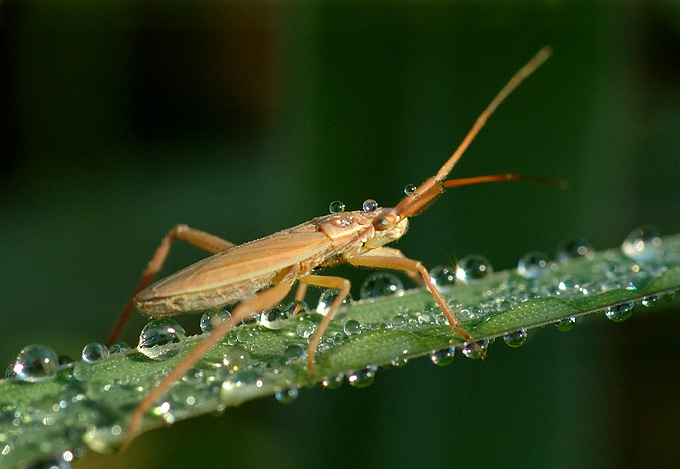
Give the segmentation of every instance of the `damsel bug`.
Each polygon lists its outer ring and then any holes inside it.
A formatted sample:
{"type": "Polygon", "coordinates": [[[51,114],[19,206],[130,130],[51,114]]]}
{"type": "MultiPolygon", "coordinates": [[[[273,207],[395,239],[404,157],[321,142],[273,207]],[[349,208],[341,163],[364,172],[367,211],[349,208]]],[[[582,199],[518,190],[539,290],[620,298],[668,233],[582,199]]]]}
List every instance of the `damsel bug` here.
{"type": "Polygon", "coordinates": [[[316,275],[317,269],[347,262],[352,265],[404,271],[428,288],[454,331],[479,349],[475,342],[461,326],[444,299],[432,283],[427,269],[418,261],[407,258],[398,249],[383,247],[404,235],[410,217],[418,214],[441,195],[446,188],[492,181],[520,180],[560,186],[559,181],[510,173],[453,180],[444,180],[489,117],[512,90],[550,56],[551,48],[545,47],[514,75],[478,118],[458,148],[433,177],[428,179],[392,208],[382,208],[373,203],[365,203],[363,210],[326,215],[263,238],[238,246],[222,239],[184,225],[178,225],[167,234],[146,268],[140,282],[118,321],[108,341],[115,341],[134,307],[154,317],[206,310],[239,302],[232,312],[231,320],[214,325],[211,334],[194,348],[162,381],[143,398],[131,415],[128,440],[139,430],[143,415],[174,381],[179,379],[214,345],[218,342],[236,325],[252,313],[265,310],[279,303],[286,297],[295,281],[301,282],[294,299],[301,303],[308,285],[340,290],[310,341],[307,351],[308,373],[314,378],[315,351],[325,330],[350,290],[350,281],[341,277],[316,275]],[[161,267],[174,239],[181,239],[213,253],[213,255],[149,286],[150,282],[161,267]]]}

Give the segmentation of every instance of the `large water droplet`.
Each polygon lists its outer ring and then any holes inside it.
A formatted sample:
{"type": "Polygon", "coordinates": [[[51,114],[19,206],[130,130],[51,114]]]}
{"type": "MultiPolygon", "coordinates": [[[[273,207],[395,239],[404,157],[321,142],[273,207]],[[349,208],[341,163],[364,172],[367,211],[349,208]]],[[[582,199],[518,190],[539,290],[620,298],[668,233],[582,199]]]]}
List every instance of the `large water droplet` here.
{"type": "Polygon", "coordinates": [[[628,257],[636,261],[647,262],[657,259],[661,251],[662,240],[658,228],[651,226],[643,226],[634,230],[627,236],[622,245],[622,251],[628,257]]]}
{"type": "Polygon", "coordinates": [[[359,388],[364,388],[369,386],[373,383],[377,369],[376,367],[371,366],[364,369],[355,372],[351,374],[348,378],[349,383],[354,387],[359,388]]]}
{"type": "Polygon", "coordinates": [[[404,189],[404,193],[408,196],[414,194],[417,189],[417,188],[415,185],[411,184],[407,184],[404,189]]]}
{"type": "Polygon", "coordinates": [[[442,266],[436,266],[429,271],[432,284],[441,292],[446,293],[454,286],[457,279],[456,273],[456,269],[452,267],[442,266]]]}
{"type": "Polygon", "coordinates": [[[455,347],[449,347],[434,351],[430,355],[431,360],[435,365],[442,366],[450,365],[453,361],[455,353],[455,347]]]}
{"type": "Polygon", "coordinates": [[[588,255],[592,250],[591,244],[584,238],[579,237],[568,241],[563,244],[558,248],[556,256],[559,261],[563,261],[588,255]]]}
{"type": "Polygon", "coordinates": [[[477,360],[483,358],[486,353],[489,343],[487,339],[476,340],[478,346],[482,352],[481,352],[470,343],[464,343],[461,350],[464,355],[468,358],[477,360]]]}
{"type": "Polygon", "coordinates": [[[203,333],[207,333],[212,331],[214,327],[223,322],[231,319],[231,315],[229,311],[225,310],[210,310],[203,313],[200,320],[200,328],[203,333]]]}
{"type": "Polygon", "coordinates": [[[533,252],[526,255],[519,260],[517,270],[518,268],[518,273],[526,278],[537,278],[545,274],[548,270],[549,264],[547,256],[541,252],[533,252]]]}
{"type": "Polygon", "coordinates": [[[634,307],[634,303],[630,302],[620,304],[609,307],[605,313],[606,317],[611,320],[615,322],[621,322],[625,321],[631,317],[634,307]]]}
{"type": "Polygon", "coordinates": [[[93,363],[105,360],[109,355],[109,350],[104,344],[100,343],[90,343],[85,346],[82,351],[82,360],[89,363],[93,363]]]}
{"type": "Polygon", "coordinates": [[[374,200],[372,199],[368,199],[363,202],[362,206],[362,210],[365,212],[372,212],[378,209],[378,203],[374,200]]]}
{"type": "Polygon", "coordinates": [[[123,341],[119,341],[114,343],[109,347],[109,353],[110,355],[119,353],[123,353],[129,351],[131,348],[129,344],[127,342],[123,341]]]}
{"type": "MultiPolygon", "coordinates": [[[[317,305],[316,312],[325,316],[328,312],[333,302],[341,290],[331,289],[326,289],[321,294],[317,305]]],[[[350,306],[352,301],[351,294],[348,294],[346,298],[343,301],[340,307],[335,313],[334,318],[340,318],[349,312],[350,306]]]]}
{"type": "Polygon", "coordinates": [[[345,210],[345,205],[343,202],[339,201],[333,201],[329,206],[329,212],[332,214],[343,213],[345,210]]]}
{"type": "Polygon", "coordinates": [[[296,326],[296,330],[297,334],[300,338],[306,339],[312,336],[316,328],[316,324],[310,319],[302,315],[296,326]]]}
{"type": "Polygon", "coordinates": [[[404,291],[403,283],[397,276],[389,272],[374,272],[365,279],[362,284],[360,290],[360,295],[361,299],[373,298],[391,295],[401,295],[404,291]]]}
{"type": "Polygon", "coordinates": [[[24,381],[33,382],[44,379],[56,373],[59,365],[59,361],[57,353],[49,347],[38,344],[33,344],[23,348],[18,355],[13,368],[16,377],[24,381]]]}
{"type": "Polygon", "coordinates": [[[269,329],[279,329],[285,326],[290,316],[291,310],[288,305],[279,304],[262,312],[260,320],[261,325],[269,329]]]}
{"type": "Polygon", "coordinates": [[[562,319],[556,323],[556,326],[559,331],[564,332],[568,331],[572,329],[576,322],[576,318],[574,317],[568,317],[570,318],[566,318],[562,319]]]}
{"type": "Polygon", "coordinates": [[[484,256],[478,255],[470,255],[460,260],[457,266],[456,276],[459,280],[467,282],[473,282],[481,279],[491,274],[493,271],[491,264],[484,256]]]}
{"type": "Polygon", "coordinates": [[[174,320],[167,318],[152,319],[142,330],[139,339],[138,350],[149,358],[156,360],[165,360],[175,356],[182,350],[186,336],[184,329],[174,320]]]}
{"type": "Polygon", "coordinates": [[[527,339],[527,332],[523,329],[518,330],[520,331],[516,331],[503,336],[504,342],[509,346],[514,348],[519,347],[525,343],[527,339]]]}
{"type": "Polygon", "coordinates": [[[348,320],[344,325],[344,331],[347,336],[351,336],[360,334],[362,332],[363,328],[360,322],[355,320],[348,320]]]}

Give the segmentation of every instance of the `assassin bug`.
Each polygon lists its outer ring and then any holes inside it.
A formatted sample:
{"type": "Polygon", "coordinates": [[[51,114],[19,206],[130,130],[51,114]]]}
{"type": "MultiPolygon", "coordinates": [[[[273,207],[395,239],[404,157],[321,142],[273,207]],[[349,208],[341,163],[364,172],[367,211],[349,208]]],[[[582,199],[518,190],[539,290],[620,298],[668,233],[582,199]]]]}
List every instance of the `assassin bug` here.
{"type": "Polygon", "coordinates": [[[431,280],[428,272],[421,262],[407,258],[399,250],[383,246],[400,238],[406,231],[409,217],[417,215],[442,194],[445,188],[493,181],[520,180],[560,186],[560,181],[511,173],[451,180],[444,180],[489,117],[512,90],[550,56],[551,48],[545,47],[512,77],[478,118],[458,148],[434,176],[428,179],[392,208],[382,208],[372,203],[366,203],[363,210],[326,215],[240,246],[185,225],[178,225],[167,234],[144,271],[141,281],[120,317],[109,339],[109,344],[116,340],[131,312],[136,308],[152,316],[164,316],[205,310],[239,302],[228,321],[216,324],[208,337],[200,343],[153,389],[140,402],[132,413],[129,428],[129,439],[139,430],[143,415],[172,384],[179,379],[214,345],[218,342],[236,325],[252,313],[265,310],[279,303],[286,297],[295,281],[300,281],[295,300],[301,302],[309,285],[340,290],[310,341],[307,351],[309,377],[315,377],[314,360],[316,349],[325,330],[350,290],[350,281],[341,277],[316,275],[316,269],[347,262],[351,265],[404,271],[428,288],[447,319],[451,328],[481,352],[473,338],[464,330],[431,280]],[[213,253],[213,255],[149,286],[154,276],[160,270],[174,239],[180,239],[213,253]]]}

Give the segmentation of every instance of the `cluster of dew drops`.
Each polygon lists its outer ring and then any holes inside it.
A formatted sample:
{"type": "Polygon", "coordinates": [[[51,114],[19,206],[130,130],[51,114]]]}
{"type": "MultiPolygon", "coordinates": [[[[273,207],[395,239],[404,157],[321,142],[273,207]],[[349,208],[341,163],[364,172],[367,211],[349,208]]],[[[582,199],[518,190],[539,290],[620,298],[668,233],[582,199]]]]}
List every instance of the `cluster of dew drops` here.
{"type": "MultiPolygon", "coordinates": [[[[505,292],[483,304],[468,308],[452,303],[455,314],[463,321],[489,316],[531,299],[546,296],[570,298],[622,288],[635,289],[639,280],[649,280],[664,271],[662,239],[657,229],[649,226],[633,230],[625,239],[621,248],[625,258],[613,256],[604,260],[597,281],[562,277],[553,285],[535,284],[541,286],[527,288],[526,279],[538,280],[565,260],[592,256],[592,248],[585,239],[572,240],[559,248],[556,260],[552,261],[544,253],[534,252],[524,256],[518,261],[517,272],[525,281],[503,286],[505,292]]],[[[6,378],[35,383],[54,375],[60,368],[71,363],[70,359],[59,355],[50,347],[34,344],[23,348],[4,374],[6,378]]],[[[182,350],[186,337],[184,329],[171,318],[152,319],[142,330],[136,350],[154,360],[165,360],[175,356],[182,350]]],[[[326,333],[319,345],[319,353],[372,327],[402,328],[420,324],[425,326],[447,324],[438,308],[433,308],[412,318],[408,311],[398,312],[389,323],[374,326],[351,319],[345,321],[342,332],[326,333]]],[[[246,325],[258,324],[269,329],[280,329],[293,320],[297,321],[295,330],[300,339],[310,339],[319,321],[314,315],[294,313],[310,312],[306,304],[293,303],[273,307],[245,321],[246,325]]],[[[490,275],[494,269],[484,256],[473,255],[461,259],[456,267],[437,266],[430,271],[431,282],[444,293],[459,281],[472,284],[490,275]]],[[[389,272],[377,272],[368,276],[359,289],[362,300],[391,295],[403,295],[405,289],[399,277],[389,272]]],[[[108,347],[100,343],[89,343],[82,351],[83,365],[101,362],[111,356],[132,351],[127,344],[121,342],[108,347]]],[[[366,387],[373,382],[378,367],[372,366],[344,375],[325,378],[323,385],[331,390],[339,386],[346,380],[354,387],[366,387]]],[[[201,330],[207,335],[219,322],[231,320],[228,310],[213,310],[203,314],[200,321],[201,330]]],[[[232,371],[251,361],[247,350],[237,346],[223,359],[232,371]]],[[[630,318],[634,303],[623,303],[609,308],[605,313],[610,320],[619,322],[630,318]]],[[[442,366],[450,364],[454,358],[455,346],[432,351],[430,358],[434,364],[442,366]]],[[[314,311],[325,316],[337,294],[337,290],[324,290],[314,311]]],[[[253,327],[236,328],[226,339],[229,345],[235,345],[253,335],[253,327]]],[[[527,331],[519,330],[503,336],[504,342],[511,347],[520,347],[527,339],[527,331]]],[[[283,364],[306,357],[305,348],[291,344],[286,350],[283,364]]],[[[279,389],[276,399],[283,403],[293,402],[299,393],[296,387],[279,389]]],[[[461,350],[466,357],[474,359],[481,358],[480,351],[465,343],[461,350]]],[[[575,324],[574,317],[561,320],[555,324],[560,331],[569,331],[575,324]]],[[[350,294],[335,316],[341,320],[349,309],[352,299],[350,294]]],[[[345,209],[341,201],[330,204],[330,213],[340,213],[345,209]]],[[[364,211],[373,211],[379,206],[373,199],[363,203],[364,211]]],[[[653,295],[642,300],[643,307],[653,305],[659,299],[653,295]]],[[[406,358],[396,358],[391,365],[399,366],[406,363],[406,358]]],[[[489,344],[485,339],[477,342],[483,352],[489,344]]],[[[228,388],[235,383],[228,377],[221,386],[228,388]]],[[[59,455],[66,464],[69,456],[59,455]]],[[[407,187],[406,193],[413,193],[413,188],[407,187]]]]}

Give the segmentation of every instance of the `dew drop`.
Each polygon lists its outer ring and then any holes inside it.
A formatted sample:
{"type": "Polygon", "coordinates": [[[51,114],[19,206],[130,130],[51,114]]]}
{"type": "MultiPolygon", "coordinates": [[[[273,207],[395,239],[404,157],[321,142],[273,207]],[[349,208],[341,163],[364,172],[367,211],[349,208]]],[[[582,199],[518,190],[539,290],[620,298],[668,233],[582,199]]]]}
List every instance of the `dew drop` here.
{"type": "Polygon", "coordinates": [[[486,352],[489,342],[487,339],[477,340],[477,344],[482,351],[481,354],[471,343],[464,343],[461,350],[464,355],[468,358],[477,360],[483,358],[486,352]]]}
{"type": "Polygon", "coordinates": [[[584,238],[579,237],[568,241],[563,244],[558,248],[556,256],[559,261],[565,261],[571,259],[587,256],[592,250],[591,244],[584,238]]]}
{"type": "Polygon", "coordinates": [[[440,292],[448,292],[454,285],[457,279],[456,273],[456,269],[444,266],[436,266],[429,272],[431,279],[432,284],[437,287],[440,292]]]}
{"type": "Polygon", "coordinates": [[[371,366],[364,369],[355,372],[351,374],[348,378],[349,383],[354,387],[359,388],[364,388],[369,386],[373,383],[377,369],[376,367],[371,366]]]}
{"type": "Polygon", "coordinates": [[[56,373],[59,365],[59,359],[57,353],[49,347],[38,344],[33,344],[23,348],[18,355],[14,365],[13,370],[17,378],[29,382],[35,382],[46,378],[56,373]]]}
{"type": "Polygon", "coordinates": [[[306,350],[302,347],[295,344],[291,344],[286,346],[284,353],[284,357],[289,361],[298,359],[302,358],[306,356],[306,350]]]}
{"type": "Polygon", "coordinates": [[[572,329],[574,326],[576,322],[576,318],[574,317],[570,317],[562,319],[556,323],[555,324],[558,330],[562,332],[566,332],[572,329]]]}
{"type": "Polygon", "coordinates": [[[343,202],[339,201],[333,201],[329,206],[329,211],[331,214],[335,214],[342,213],[345,211],[345,205],[343,202]]]}
{"type": "Polygon", "coordinates": [[[314,322],[309,319],[305,317],[301,317],[301,320],[297,323],[296,329],[297,335],[301,338],[306,339],[312,336],[315,330],[316,326],[314,322]]]}
{"type": "Polygon", "coordinates": [[[658,302],[659,298],[657,295],[654,295],[643,298],[641,302],[641,306],[648,307],[652,306],[658,302]]]}
{"type": "Polygon", "coordinates": [[[165,360],[175,356],[182,350],[186,336],[184,329],[174,320],[167,318],[152,319],[142,330],[139,339],[138,350],[149,358],[156,360],[165,360]]]}
{"type": "Polygon", "coordinates": [[[214,327],[223,322],[231,319],[231,315],[229,311],[225,310],[211,310],[203,313],[200,320],[200,328],[203,333],[207,333],[212,331],[214,327]]]}
{"type": "Polygon", "coordinates": [[[605,314],[607,318],[615,322],[621,322],[625,321],[631,317],[634,307],[634,303],[630,302],[626,302],[621,304],[612,306],[608,308],[605,314]]]}
{"type": "Polygon", "coordinates": [[[131,349],[130,345],[127,342],[123,341],[119,341],[112,344],[109,348],[109,353],[110,355],[125,352],[131,349]]]}
{"type": "Polygon", "coordinates": [[[327,389],[336,389],[342,386],[344,379],[344,374],[337,374],[337,375],[330,377],[325,378],[322,382],[322,385],[327,389]]]}
{"type": "Polygon", "coordinates": [[[293,402],[297,399],[299,393],[297,387],[292,387],[287,389],[279,391],[275,393],[275,397],[278,402],[284,404],[289,404],[293,402]]]}
{"type": "Polygon", "coordinates": [[[362,332],[363,328],[360,322],[355,320],[348,320],[344,325],[344,331],[347,336],[351,336],[360,334],[362,332]]]}
{"type": "Polygon", "coordinates": [[[460,280],[466,282],[473,282],[484,278],[492,273],[493,269],[489,261],[484,256],[478,255],[470,255],[460,260],[457,266],[456,277],[460,280]]]}
{"type": "Polygon", "coordinates": [[[417,188],[415,185],[411,184],[407,184],[404,189],[404,193],[408,196],[413,195],[415,192],[417,188]]]}
{"type": "Polygon", "coordinates": [[[545,274],[548,270],[549,264],[547,256],[541,252],[534,252],[527,254],[519,260],[517,269],[519,274],[526,278],[535,279],[545,274]]]}
{"type": "Polygon", "coordinates": [[[362,210],[365,212],[372,212],[378,209],[378,203],[374,200],[372,199],[368,199],[363,202],[362,206],[362,210]]]}
{"type": "Polygon", "coordinates": [[[392,295],[401,295],[404,291],[403,283],[397,276],[389,272],[374,272],[364,280],[360,288],[360,298],[363,299],[373,298],[392,295]]]}
{"type": "Polygon", "coordinates": [[[452,363],[454,358],[455,352],[455,346],[446,348],[434,351],[430,354],[431,362],[438,366],[446,366],[452,363]]]}
{"type": "Polygon", "coordinates": [[[514,348],[522,346],[526,342],[527,338],[527,332],[523,329],[518,330],[520,331],[516,331],[503,336],[504,342],[509,346],[514,348]]]}
{"type": "Polygon", "coordinates": [[[95,342],[88,344],[83,348],[82,353],[82,360],[88,363],[94,363],[105,360],[109,355],[109,350],[104,344],[95,342]]]}
{"type": "Polygon", "coordinates": [[[622,251],[628,257],[636,261],[645,262],[653,261],[660,255],[662,242],[659,230],[655,227],[648,225],[635,229],[627,236],[622,245],[622,251]]]}
{"type": "MultiPolygon", "coordinates": [[[[333,302],[341,290],[331,289],[326,289],[321,294],[316,308],[316,312],[325,316],[328,312],[333,302]]],[[[352,301],[351,294],[348,294],[346,298],[343,301],[340,307],[335,313],[334,317],[337,318],[341,317],[349,312],[350,306],[352,301]]]]}
{"type": "Polygon", "coordinates": [[[289,306],[280,304],[266,310],[261,313],[260,324],[265,327],[273,330],[280,329],[286,325],[290,314],[289,306]]]}

